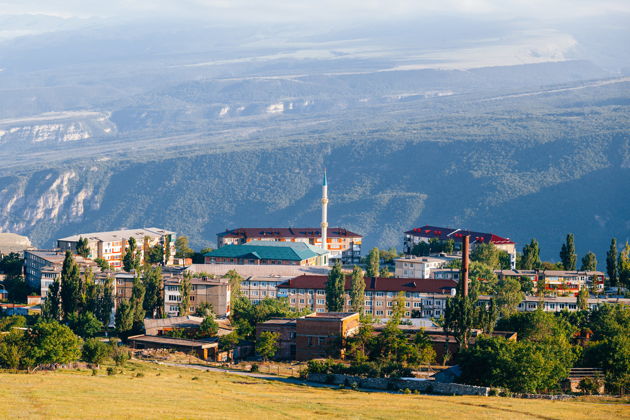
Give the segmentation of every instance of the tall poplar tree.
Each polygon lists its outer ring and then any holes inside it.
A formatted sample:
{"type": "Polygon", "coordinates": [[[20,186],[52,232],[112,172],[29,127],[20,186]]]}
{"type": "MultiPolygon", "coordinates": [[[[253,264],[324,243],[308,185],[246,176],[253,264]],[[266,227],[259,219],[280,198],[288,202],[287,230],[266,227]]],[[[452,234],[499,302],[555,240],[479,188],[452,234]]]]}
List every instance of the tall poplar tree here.
{"type": "Polygon", "coordinates": [[[49,287],[43,309],[43,314],[45,318],[52,319],[59,321],[62,317],[61,297],[60,292],[60,282],[56,279],[49,287]]]}
{"type": "Polygon", "coordinates": [[[342,312],[345,298],[345,278],[341,269],[341,265],[338,261],[329,273],[326,285],[326,306],[328,312],[342,312]]]}
{"type": "Polygon", "coordinates": [[[607,253],[606,262],[607,272],[610,282],[610,286],[616,287],[618,284],[619,275],[618,262],[618,254],[616,238],[612,238],[609,250],[607,253]]]}
{"type": "Polygon", "coordinates": [[[185,272],[180,285],[180,294],[181,300],[179,306],[179,316],[186,316],[189,314],[190,306],[190,300],[191,284],[192,276],[190,272],[185,272]]]}
{"type": "Polygon", "coordinates": [[[72,253],[68,250],[66,253],[62,268],[61,277],[60,288],[61,304],[64,318],[78,311],[82,296],[82,289],[79,269],[73,258],[72,253]]]}
{"type": "Polygon", "coordinates": [[[574,235],[571,233],[566,236],[566,242],[562,246],[560,253],[560,258],[563,266],[565,270],[576,270],[577,260],[577,255],[575,249],[574,239],[574,235]]]}
{"type": "Polygon", "coordinates": [[[143,307],[147,315],[151,317],[161,317],[163,312],[163,307],[164,303],[162,291],[163,289],[163,284],[161,267],[157,266],[158,267],[148,267],[143,272],[143,282],[145,289],[145,293],[143,303],[143,307]]]}
{"type": "Polygon", "coordinates": [[[361,268],[355,265],[353,269],[351,280],[351,287],[350,294],[352,310],[355,312],[363,313],[364,302],[365,296],[365,283],[363,271],[361,268]]]}
{"type": "Polygon", "coordinates": [[[76,248],[78,256],[79,255],[85,258],[87,258],[91,252],[89,247],[88,240],[87,238],[82,238],[80,237],[76,248]]]}
{"type": "Polygon", "coordinates": [[[523,249],[523,254],[520,260],[520,269],[527,270],[531,270],[538,269],[541,265],[539,245],[537,239],[531,239],[530,243],[525,245],[523,249]]]}
{"type": "Polygon", "coordinates": [[[596,271],[597,269],[597,260],[596,255],[592,252],[590,251],[586,254],[585,254],[581,261],[581,270],[584,271],[596,271]]]}
{"type": "Polygon", "coordinates": [[[619,255],[618,267],[619,275],[619,284],[624,287],[629,288],[630,286],[630,245],[627,241],[625,245],[621,251],[619,255]]]}
{"type": "Polygon", "coordinates": [[[368,255],[368,259],[366,269],[366,274],[368,278],[375,277],[379,276],[380,270],[380,254],[379,249],[375,247],[370,251],[368,255]]]}

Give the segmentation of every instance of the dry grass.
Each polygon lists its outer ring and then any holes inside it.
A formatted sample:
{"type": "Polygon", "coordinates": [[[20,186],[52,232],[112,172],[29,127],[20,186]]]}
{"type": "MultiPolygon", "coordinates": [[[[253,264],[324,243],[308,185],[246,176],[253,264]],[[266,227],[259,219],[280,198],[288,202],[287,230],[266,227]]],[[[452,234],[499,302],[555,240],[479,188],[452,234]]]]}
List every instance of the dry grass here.
{"type": "Polygon", "coordinates": [[[212,418],[228,419],[245,418],[371,418],[382,419],[405,418],[506,419],[614,419],[630,418],[630,407],[626,404],[613,404],[589,401],[548,401],[526,400],[492,397],[458,397],[369,393],[300,386],[217,373],[161,366],[145,362],[133,362],[125,369],[123,374],[107,377],[104,368],[95,376],[91,376],[91,371],[64,371],[21,374],[0,373],[0,418],[212,418]]]}

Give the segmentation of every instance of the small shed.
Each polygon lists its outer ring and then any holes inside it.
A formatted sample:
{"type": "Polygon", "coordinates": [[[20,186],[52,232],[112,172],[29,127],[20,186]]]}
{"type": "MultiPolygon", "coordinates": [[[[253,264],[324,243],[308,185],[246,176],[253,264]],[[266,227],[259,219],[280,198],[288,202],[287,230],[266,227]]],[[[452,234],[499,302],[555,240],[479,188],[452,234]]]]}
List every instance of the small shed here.
{"type": "Polygon", "coordinates": [[[131,347],[135,349],[170,349],[187,353],[194,352],[200,358],[204,360],[215,359],[218,348],[218,340],[209,341],[203,340],[193,340],[177,338],[173,338],[164,336],[136,335],[128,338],[131,347]]]}

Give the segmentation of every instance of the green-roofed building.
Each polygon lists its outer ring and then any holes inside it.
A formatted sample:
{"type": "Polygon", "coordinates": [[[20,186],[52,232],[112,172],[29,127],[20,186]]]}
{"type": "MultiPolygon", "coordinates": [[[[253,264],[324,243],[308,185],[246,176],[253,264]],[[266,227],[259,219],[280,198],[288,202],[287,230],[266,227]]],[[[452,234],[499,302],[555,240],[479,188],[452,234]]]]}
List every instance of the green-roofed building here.
{"type": "Polygon", "coordinates": [[[321,248],[302,242],[251,241],[250,243],[239,245],[228,245],[204,254],[206,264],[238,264],[243,265],[247,264],[262,265],[289,265],[312,266],[327,266],[328,262],[329,252],[321,248]]]}

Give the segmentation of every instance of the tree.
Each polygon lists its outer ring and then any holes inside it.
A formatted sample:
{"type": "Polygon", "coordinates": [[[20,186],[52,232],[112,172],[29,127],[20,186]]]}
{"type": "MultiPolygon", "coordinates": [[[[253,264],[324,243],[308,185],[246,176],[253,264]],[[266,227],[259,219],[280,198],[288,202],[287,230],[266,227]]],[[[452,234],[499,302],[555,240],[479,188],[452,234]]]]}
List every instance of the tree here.
{"type": "Polygon", "coordinates": [[[534,283],[530,277],[526,276],[521,276],[518,278],[519,284],[520,282],[521,289],[524,293],[528,294],[532,293],[532,292],[534,288],[534,283]]]}
{"type": "Polygon", "coordinates": [[[616,238],[612,238],[609,250],[607,253],[606,262],[607,272],[611,286],[615,287],[618,286],[618,262],[617,258],[618,254],[617,247],[616,238]]]}
{"type": "Polygon", "coordinates": [[[577,298],[577,305],[580,310],[587,310],[588,308],[588,303],[589,293],[587,288],[583,287],[578,293],[577,298]]]}
{"type": "Polygon", "coordinates": [[[328,312],[342,312],[345,298],[345,277],[341,269],[341,265],[338,261],[329,273],[327,282],[326,283],[326,305],[328,312]]]}
{"type": "Polygon", "coordinates": [[[430,247],[428,243],[422,241],[417,244],[416,243],[410,251],[412,255],[421,256],[429,256],[430,252],[430,247]]]}
{"type": "Polygon", "coordinates": [[[207,316],[200,325],[199,330],[200,335],[204,337],[215,337],[218,332],[219,328],[218,324],[212,316],[207,316]]]}
{"type": "Polygon", "coordinates": [[[596,271],[597,269],[597,260],[596,255],[592,252],[590,251],[586,254],[585,254],[581,261],[581,270],[584,271],[596,271]]]}
{"type": "Polygon", "coordinates": [[[215,315],[212,304],[208,302],[202,302],[202,303],[198,305],[195,311],[195,316],[205,318],[210,316],[214,317],[215,315]]]}
{"type": "Polygon", "coordinates": [[[56,278],[49,287],[46,299],[42,311],[45,318],[55,320],[60,320],[62,316],[61,300],[60,289],[60,283],[56,278]]]}
{"type": "Polygon", "coordinates": [[[78,360],[81,355],[82,341],[78,336],[74,334],[70,328],[53,320],[39,320],[27,334],[28,355],[36,365],[43,364],[59,363],[63,364],[78,360]]]}
{"type": "Polygon", "coordinates": [[[464,282],[460,281],[457,286],[457,292],[455,296],[447,300],[446,307],[444,313],[443,327],[447,334],[453,336],[461,349],[468,348],[472,329],[475,323],[477,296],[476,291],[471,286],[468,295],[464,295],[464,282]]]}
{"type": "Polygon", "coordinates": [[[28,296],[33,290],[26,282],[23,276],[19,275],[8,275],[3,284],[8,293],[8,297],[9,301],[14,302],[25,302],[28,296]]]}
{"type": "Polygon", "coordinates": [[[479,286],[479,292],[483,294],[493,294],[496,288],[498,279],[493,269],[489,266],[480,262],[474,261],[470,263],[469,270],[469,277],[471,286],[474,284],[479,286]]]}
{"type": "Polygon", "coordinates": [[[190,299],[191,287],[192,276],[190,272],[185,272],[180,284],[180,294],[181,300],[179,306],[179,316],[187,316],[190,311],[190,299]]]}
{"type": "Polygon", "coordinates": [[[470,253],[470,260],[479,262],[484,264],[488,266],[492,269],[500,269],[499,251],[494,244],[487,242],[489,243],[482,243],[475,246],[470,253]]]}
{"type": "Polygon", "coordinates": [[[519,304],[523,301],[524,295],[521,289],[520,283],[515,279],[510,278],[506,278],[499,281],[497,286],[497,290],[495,294],[496,302],[499,313],[502,317],[508,316],[516,312],[519,304]]]}
{"type": "Polygon", "coordinates": [[[241,284],[243,280],[242,276],[235,270],[229,270],[224,276],[228,278],[229,282],[231,297],[232,302],[240,296],[241,284]]]}
{"type": "Polygon", "coordinates": [[[379,249],[375,247],[368,254],[367,259],[366,274],[368,278],[376,277],[379,276],[380,270],[380,256],[379,249]]]}
{"type": "Polygon", "coordinates": [[[95,314],[97,317],[103,324],[107,329],[111,321],[112,311],[114,307],[114,287],[113,280],[109,277],[105,279],[105,280],[102,286],[98,304],[95,314]]]}
{"type": "Polygon", "coordinates": [[[274,317],[289,318],[294,318],[305,315],[311,312],[308,308],[301,311],[296,311],[291,308],[287,298],[266,298],[255,304],[245,297],[239,297],[234,302],[232,309],[231,320],[232,324],[236,326],[239,336],[244,338],[252,336],[255,331],[255,327],[257,323],[266,321],[274,317]]]}
{"type": "Polygon", "coordinates": [[[365,297],[365,283],[363,271],[360,267],[354,266],[351,278],[351,288],[350,293],[352,311],[356,312],[363,313],[363,309],[365,297]]]}
{"type": "Polygon", "coordinates": [[[103,342],[96,338],[90,338],[85,341],[83,346],[82,353],[82,359],[87,362],[99,365],[106,359],[110,356],[111,352],[111,346],[108,344],[103,342]]]}
{"type": "Polygon", "coordinates": [[[143,306],[145,293],[145,287],[138,274],[134,278],[132,289],[132,295],[130,301],[132,306],[133,318],[133,332],[139,332],[143,330],[143,322],[146,314],[143,306]]]}
{"type": "Polygon", "coordinates": [[[99,267],[101,270],[102,271],[109,271],[111,270],[111,266],[110,265],[107,261],[102,258],[95,258],[94,261],[99,267]]]}
{"type": "Polygon", "coordinates": [[[448,255],[451,255],[454,251],[454,241],[453,239],[449,239],[443,242],[443,247],[442,251],[448,255]]]}
{"type": "Polygon", "coordinates": [[[65,317],[79,310],[82,298],[82,286],[80,276],[79,269],[73,258],[72,253],[68,250],[66,253],[62,268],[60,287],[60,291],[62,311],[63,316],[65,317]]]}
{"type": "Polygon", "coordinates": [[[538,269],[541,265],[539,245],[537,239],[532,239],[529,244],[526,244],[523,249],[523,254],[520,260],[520,269],[529,270],[538,269]]]}
{"type": "Polygon", "coordinates": [[[88,338],[93,337],[100,333],[103,329],[103,325],[92,312],[86,311],[79,313],[73,313],[68,316],[68,323],[71,329],[78,335],[84,338],[88,338]]]}
{"type": "Polygon", "coordinates": [[[145,257],[147,262],[150,264],[164,264],[164,255],[165,257],[164,246],[160,243],[158,243],[148,249],[148,251],[145,257]]]}
{"type": "Polygon", "coordinates": [[[219,349],[223,351],[229,351],[235,349],[238,344],[240,340],[238,334],[235,332],[230,332],[230,333],[220,337],[219,340],[219,349]]]}
{"type": "Polygon", "coordinates": [[[175,258],[191,258],[194,253],[194,251],[190,248],[189,244],[189,240],[187,236],[182,235],[177,237],[175,241],[175,247],[176,251],[175,258]]]}
{"type": "Polygon", "coordinates": [[[128,243],[123,260],[123,268],[126,272],[130,272],[133,270],[138,271],[140,267],[140,252],[137,247],[137,243],[135,238],[131,237],[128,239],[128,243]]]}
{"type": "Polygon", "coordinates": [[[132,331],[134,322],[134,309],[132,305],[129,300],[123,300],[118,306],[115,316],[115,328],[118,335],[122,337],[125,337],[132,331]]]}
{"type": "Polygon", "coordinates": [[[142,279],[145,290],[143,302],[143,308],[146,314],[153,318],[162,317],[164,305],[163,290],[163,284],[161,267],[157,266],[158,267],[149,267],[143,271],[143,277],[142,279]]]}
{"type": "Polygon", "coordinates": [[[264,360],[268,360],[274,357],[277,352],[278,348],[278,340],[280,336],[278,332],[262,331],[256,341],[256,352],[263,357],[264,360]]]}
{"type": "Polygon", "coordinates": [[[627,288],[630,288],[630,245],[627,241],[619,255],[618,264],[619,280],[619,284],[627,288]]]}
{"type": "Polygon", "coordinates": [[[76,250],[78,255],[82,256],[84,258],[88,258],[91,252],[87,238],[82,238],[80,237],[77,243],[76,250]]]}
{"type": "Polygon", "coordinates": [[[562,245],[560,253],[560,257],[564,270],[575,270],[577,262],[577,255],[575,251],[574,236],[571,232],[566,238],[566,242],[562,245]]]}
{"type": "Polygon", "coordinates": [[[3,256],[0,260],[0,272],[4,273],[9,277],[15,277],[20,276],[23,272],[24,263],[24,259],[20,257],[20,254],[13,252],[3,256]]]}

